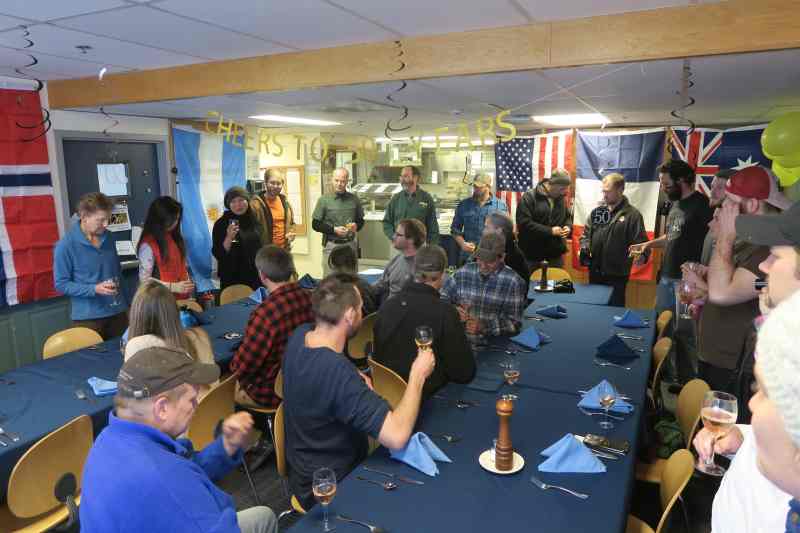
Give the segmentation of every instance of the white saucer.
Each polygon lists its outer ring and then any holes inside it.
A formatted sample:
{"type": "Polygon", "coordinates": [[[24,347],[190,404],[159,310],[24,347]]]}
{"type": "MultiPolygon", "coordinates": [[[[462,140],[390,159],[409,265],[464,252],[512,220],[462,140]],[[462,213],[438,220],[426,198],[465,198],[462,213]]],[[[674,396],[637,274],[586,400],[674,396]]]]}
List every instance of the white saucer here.
{"type": "Polygon", "coordinates": [[[525,462],[522,456],[515,452],[513,452],[513,465],[511,469],[512,470],[504,471],[497,470],[495,466],[495,462],[492,457],[492,450],[488,449],[481,454],[478,459],[481,466],[485,469],[495,474],[506,475],[513,474],[520,471],[524,466],[525,462]]]}

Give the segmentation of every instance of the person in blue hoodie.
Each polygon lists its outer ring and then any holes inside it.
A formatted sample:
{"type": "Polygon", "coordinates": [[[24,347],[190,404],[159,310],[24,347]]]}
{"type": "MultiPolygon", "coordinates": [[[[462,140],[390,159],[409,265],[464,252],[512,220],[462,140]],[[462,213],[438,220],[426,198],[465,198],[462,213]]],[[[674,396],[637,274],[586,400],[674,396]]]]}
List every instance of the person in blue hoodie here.
{"type": "Polygon", "coordinates": [[[131,532],[277,533],[277,520],[271,508],[259,506],[237,512],[232,498],[214,484],[242,462],[243,447],[250,442],[253,420],[249,413],[241,411],[221,420],[219,437],[201,451],[195,452],[190,440],[178,436],[185,433],[197,406],[199,387],[217,380],[220,374],[218,365],[197,362],[184,350],[168,347],[151,347],[139,351],[126,361],[119,373],[113,411],[109,415],[109,425],[99,434],[84,464],[80,513],[81,531],[85,533],[131,532]]]}
{"type": "Polygon", "coordinates": [[[77,207],[79,220],[72,225],[56,245],[54,257],[54,284],[56,289],[71,299],[71,316],[74,326],[87,327],[95,331],[105,340],[122,335],[128,325],[127,306],[119,287],[121,272],[121,267],[114,242],[107,230],[113,205],[112,201],[102,193],[94,192],[82,196],[77,207]]]}

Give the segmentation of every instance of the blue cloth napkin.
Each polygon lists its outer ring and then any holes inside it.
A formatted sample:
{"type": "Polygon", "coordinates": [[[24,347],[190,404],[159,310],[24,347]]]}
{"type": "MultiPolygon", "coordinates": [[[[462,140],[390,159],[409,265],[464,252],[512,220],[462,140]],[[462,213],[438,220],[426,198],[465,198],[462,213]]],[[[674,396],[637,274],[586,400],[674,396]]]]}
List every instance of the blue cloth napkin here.
{"type": "Polygon", "coordinates": [[[249,298],[255,302],[260,304],[267,298],[268,292],[265,287],[260,287],[252,293],[249,298]]]}
{"type": "MultiPolygon", "coordinates": [[[[603,409],[600,403],[600,399],[598,390],[601,384],[607,382],[604,379],[602,382],[591,389],[585,394],[578,404],[578,406],[587,409],[595,409],[593,410],[603,409]]],[[[610,412],[626,414],[633,412],[635,406],[619,398],[617,398],[615,402],[609,410],[610,412]]]]}
{"type": "Polygon", "coordinates": [[[427,435],[421,432],[416,432],[409,440],[407,444],[404,448],[397,450],[392,450],[390,456],[394,459],[404,463],[432,477],[438,474],[439,470],[434,461],[446,462],[450,463],[453,461],[437,447],[427,435]]]}
{"type": "Polygon", "coordinates": [[[553,304],[555,305],[550,305],[539,307],[536,311],[537,314],[553,318],[567,318],[567,309],[563,306],[553,304]]]}
{"type": "Polygon", "coordinates": [[[557,442],[541,452],[541,456],[549,457],[537,467],[540,472],[568,473],[601,473],[606,472],[606,466],[585,446],[574,438],[573,434],[568,433],[557,442]]]}
{"type": "Polygon", "coordinates": [[[304,274],[298,281],[298,285],[302,288],[311,290],[316,289],[320,282],[308,274],[304,274]]]}
{"type": "Polygon", "coordinates": [[[469,383],[465,387],[475,390],[490,392],[494,392],[498,391],[504,381],[504,377],[497,373],[484,370],[477,372],[475,378],[469,383]]]}
{"type": "Polygon", "coordinates": [[[534,326],[528,326],[517,335],[509,339],[513,342],[532,349],[537,350],[541,344],[547,344],[553,340],[548,335],[538,332],[534,326]]]}
{"type": "Polygon", "coordinates": [[[199,322],[196,316],[192,313],[186,310],[180,310],[180,319],[182,326],[186,329],[198,326],[199,322]]]}
{"type": "Polygon", "coordinates": [[[612,335],[597,347],[597,357],[605,359],[620,360],[627,360],[637,358],[639,357],[639,353],[630,348],[625,342],[616,335],[612,335]]]}
{"type": "Polygon", "coordinates": [[[618,327],[629,328],[644,328],[648,326],[641,317],[636,313],[630,310],[626,310],[624,314],[618,319],[614,321],[613,325],[618,327]]]}
{"type": "Polygon", "coordinates": [[[101,396],[114,395],[117,391],[117,382],[105,380],[94,376],[87,379],[87,382],[92,389],[95,395],[99,397],[101,396]]]}

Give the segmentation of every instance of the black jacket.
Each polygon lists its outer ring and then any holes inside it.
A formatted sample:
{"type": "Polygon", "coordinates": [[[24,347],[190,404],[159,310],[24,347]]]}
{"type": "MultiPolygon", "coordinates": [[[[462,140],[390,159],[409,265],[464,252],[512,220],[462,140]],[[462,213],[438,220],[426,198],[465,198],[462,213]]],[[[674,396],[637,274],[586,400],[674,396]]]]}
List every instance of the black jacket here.
{"type": "Polygon", "coordinates": [[[449,303],[442,300],[437,290],[423,283],[411,282],[398,294],[385,302],[379,310],[374,329],[375,341],[375,360],[397,372],[404,379],[408,380],[410,369],[417,352],[414,336],[416,326],[427,325],[432,328],[434,337],[433,348],[437,365],[424,385],[423,396],[427,398],[448,382],[467,383],[473,379],[476,369],[475,360],[462,323],[455,308],[449,303]]]}
{"type": "Polygon", "coordinates": [[[590,214],[587,220],[581,240],[581,249],[588,249],[591,256],[591,270],[610,276],[629,276],[633,260],[628,255],[629,246],[647,241],[643,218],[640,212],[623,196],[622,200],[612,213],[604,206],[597,207],[590,214]]]}
{"type": "Polygon", "coordinates": [[[519,245],[526,258],[532,262],[557,258],[566,252],[566,240],[552,235],[552,226],[572,226],[572,216],[565,203],[563,197],[553,200],[549,198],[543,187],[544,183],[540,183],[535,189],[527,191],[522,197],[517,207],[516,214],[516,219],[519,235],[519,245]]]}
{"type": "Polygon", "coordinates": [[[262,285],[255,265],[255,257],[262,244],[259,229],[257,223],[251,215],[250,209],[244,215],[238,216],[227,210],[215,223],[212,232],[212,254],[217,259],[221,290],[235,284],[244,284],[256,289],[262,285]],[[233,219],[239,221],[238,243],[232,243],[230,251],[226,251],[223,245],[229,221],[233,219]]]}
{"type": "Polygon", "coordinates": [[[524,257],[516,241],[517,240],[511,240],[506,242],[505,260],[505,264],[517,273],[526,283],[526,295],[530,277],[530,272],[524,257]]]}

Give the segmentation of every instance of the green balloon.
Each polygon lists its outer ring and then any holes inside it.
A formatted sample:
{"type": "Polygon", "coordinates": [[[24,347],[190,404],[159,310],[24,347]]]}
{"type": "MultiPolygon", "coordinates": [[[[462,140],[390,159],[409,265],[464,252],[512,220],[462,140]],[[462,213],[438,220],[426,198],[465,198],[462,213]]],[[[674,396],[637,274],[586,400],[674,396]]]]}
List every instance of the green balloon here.
{"type": "Polygon", "coordinates": [[[771,159],[776,163],[785,168],[789,168],[800,167],[800,149],[791,154],[781,156],[777,156],[771,159]]]}
{"type": "Polygon", "coordinates": [[[773,162],[772,169],[776,176],[777,176],[782,187],[790,187],[800,179],[800,166],[790,168],[784,167],[777,162],[773,162]]]}
{"type": "MultiPolygon", "coordinates": [[[[763,153],[768,157],[773,160],[777,158],[791,156],[791,162],[796,162],[796,156],[800,155],[800,112],[793,112],[781,116],[772,121],[767,127],[762,134],[761,141],[763,153]]],[[[800,162],[799,164],[791,166],[800,166],[800,162]]]]}

